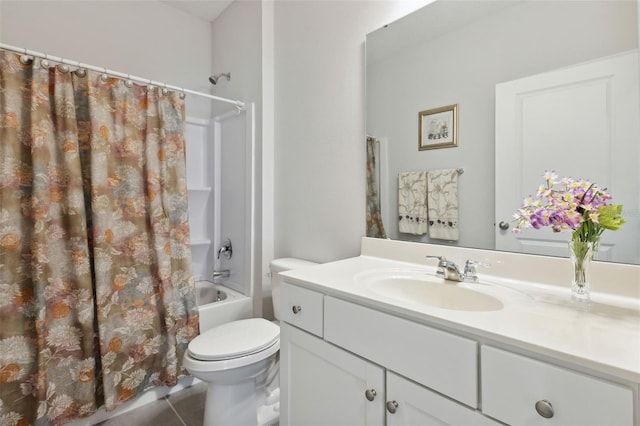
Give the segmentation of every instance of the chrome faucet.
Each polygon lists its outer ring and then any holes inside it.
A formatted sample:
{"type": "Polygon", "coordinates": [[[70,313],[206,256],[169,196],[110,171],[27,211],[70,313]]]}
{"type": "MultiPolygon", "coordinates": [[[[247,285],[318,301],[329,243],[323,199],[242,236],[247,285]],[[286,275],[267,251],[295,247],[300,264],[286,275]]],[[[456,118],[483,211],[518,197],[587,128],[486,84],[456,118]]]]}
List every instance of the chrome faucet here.
{"type": "Polygon", "coordinates": [[[231,274],[229,269],[225,269],[223,270],[214,270],[212,276],[215,280],[215,278],[221,278],[219,277],[225,278],[230,277],[231,274]]]}
{"type": "Polygon", "coordinates": [[[221,259],[220,258],[222,254],[226,259],[230,259],[232,256],[232,245],[230,239],[226,238],[220,248],[218,249],[217,254],[217,259],[221,259]]]}
{"type": "Polygon", "coordinates": [[[436,273],[436,276],[444,278],[446,280],[460,282],[466,281],[477,282],[478,278],[476,272],[477,266],[488,266],[488,264],[472,260],[466,260],[465,267],[462,273],[459,267],[455,262],[448,260],[443,256],[426,256],[426,258],[434,258],[439,260],[436,273]]]}

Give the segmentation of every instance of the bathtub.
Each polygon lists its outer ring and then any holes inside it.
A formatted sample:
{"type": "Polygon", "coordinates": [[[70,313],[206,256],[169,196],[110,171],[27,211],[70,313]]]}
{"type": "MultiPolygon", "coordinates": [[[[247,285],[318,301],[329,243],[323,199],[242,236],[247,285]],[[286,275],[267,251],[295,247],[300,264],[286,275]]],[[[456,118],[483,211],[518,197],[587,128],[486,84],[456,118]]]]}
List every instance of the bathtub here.
{"type": "Polygon", "coordinates": [[[235,320],[252,318],[252,299],[234,290],[219,284],[213,283],[209,281],[197,281],[196,286],[197,294],[196,294],[200,319],[200,331],[201,333],[221,324],[235,320]]]}

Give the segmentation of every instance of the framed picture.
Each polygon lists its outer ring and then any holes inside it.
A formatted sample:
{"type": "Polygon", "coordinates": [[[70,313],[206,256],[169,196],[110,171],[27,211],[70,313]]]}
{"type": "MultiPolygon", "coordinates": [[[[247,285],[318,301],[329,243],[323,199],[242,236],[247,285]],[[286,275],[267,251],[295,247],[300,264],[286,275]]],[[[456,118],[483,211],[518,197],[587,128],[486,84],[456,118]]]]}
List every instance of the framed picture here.
{"type": "Polygon", "coordinates": [[[425,150],[452,147],[456,147],[458,143],[458,127],[457,104],[442,107],[419,112],[419,150],[425,150]]]}

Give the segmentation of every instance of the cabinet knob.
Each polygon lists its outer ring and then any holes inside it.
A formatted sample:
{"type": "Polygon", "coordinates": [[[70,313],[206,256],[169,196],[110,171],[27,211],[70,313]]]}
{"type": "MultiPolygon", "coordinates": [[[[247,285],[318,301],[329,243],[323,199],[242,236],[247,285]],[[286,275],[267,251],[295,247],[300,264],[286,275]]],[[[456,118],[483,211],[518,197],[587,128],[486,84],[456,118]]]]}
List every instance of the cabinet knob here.
{"type": "Polygon", "coordinates": [[[504,221],[499,222],[499,225],[498,225],[501,230],[505,230],[509,229],[509,223],[504,221]]]}
{"type": "Polygon", "coordinates": [[[547,400],[540,400],[535,403],[535,408],[538,414],[543,417],[546,418],[552,418],[554,415],[554,411],[551,403],[547,400]]]}
{"type": "Polygon", "coordinates": [[[368,401],[372,401],[374,400],[377,393],[376,393],[375,389],[369,389],[365,391],[365,396],[368,401]]]}
{"type": "Polygon", "coordinates": [[[392,401],[388,401],[386,404],[387,411],[392,414],[393,414],[397,411],[398,405],[398,403],[394,400],[392,401]]]}
{"type": "Polygon", "coordinates": [[[294,314],[297,314],[302,311],[302,307],[298,305],[296,305],[292,307],[292,310],[294,314]]]}

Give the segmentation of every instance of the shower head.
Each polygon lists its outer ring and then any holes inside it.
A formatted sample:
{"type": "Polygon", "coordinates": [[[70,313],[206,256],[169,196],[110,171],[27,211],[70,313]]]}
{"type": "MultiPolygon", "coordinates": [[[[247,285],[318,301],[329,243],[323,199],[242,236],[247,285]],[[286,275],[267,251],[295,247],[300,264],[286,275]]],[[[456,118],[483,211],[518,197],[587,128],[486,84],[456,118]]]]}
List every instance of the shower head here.
{"type": "Polygon", "coordinates": [[[213,76],[209,77],[209,82],[210,80],[211,84],[216,85],[219,79],[225,77],[229,82],[231,77],[230,72],[226,72],[228,73],[223,73],[217,74],[213,76]]]}

